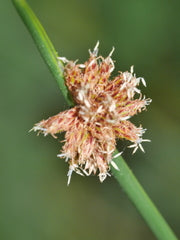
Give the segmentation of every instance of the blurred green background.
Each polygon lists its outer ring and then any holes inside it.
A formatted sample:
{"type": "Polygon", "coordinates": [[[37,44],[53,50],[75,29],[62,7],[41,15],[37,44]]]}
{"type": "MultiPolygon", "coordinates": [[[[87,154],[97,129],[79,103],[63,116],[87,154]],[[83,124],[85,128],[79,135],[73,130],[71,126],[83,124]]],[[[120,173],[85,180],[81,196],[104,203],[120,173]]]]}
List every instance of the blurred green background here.
{"type": "MultiPolygon", "coordinates": [[[[150,240],[155,238],[129,200],[112,177],[100,184],[97,177],[84,177],[73,175],[70,187],[66,186],[68,165],[56,157],[61,147],[60,143],[51,137],[36,136],[33,132],[29,133],[34,123],[66,109],[67,105],[61,95],[56,83],[39,54],[30,36],[10,1],[0,0],[0,58],[0,69],[1,81],[0,94],[1,112],[0,116],[1,136],[0,148],[1,152],[0,173],[1,196],[0,231],[0,239],[5,240],[57,240],[62,239],[85,240],[120,240],[150,240]]],[[[180,113],[179,109],[180,99],[180,81],[179,77],[180,51],[180,34],[179,21],[180,1],[156,0],[141,0],[137,1],[129,0],[93,0],[89,1],[75,0],[29,0],[28,2],[36,13],[46,30],[60,55],[73,60],[77,59],[83,63],[88,57],[88,49],[93,48],[97,40],[100,40],[100,54],[107,56],[114,45],[115,49],[113,57],[116,62],[116,72],[129,70],[131,65],[135,65],[135,72],[146,79],[148,87],[141,90],[154,100],[147,111],[134,117],[134,121],[138,126],[141,122],[143,127],[148,129],[144,138],[149,138],[153,142],[144,144],[145,154],[139,151],[135,155],[131,155],[131,149],[126,149],[124,156],[133,171],[150,196],[172,227],[178,236],[180,236],[180,179],[179,175],[180,165],[180,148],[179,144],[180,128],[180,113]]],[[[119,143],[120,151],[124,143],[119,143]]]]}

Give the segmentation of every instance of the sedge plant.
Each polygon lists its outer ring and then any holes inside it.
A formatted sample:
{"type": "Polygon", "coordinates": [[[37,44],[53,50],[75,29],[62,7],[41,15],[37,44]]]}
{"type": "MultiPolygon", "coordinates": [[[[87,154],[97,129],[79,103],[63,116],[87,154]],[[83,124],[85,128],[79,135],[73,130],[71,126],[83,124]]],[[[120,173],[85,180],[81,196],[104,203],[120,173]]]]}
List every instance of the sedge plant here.
{"type": "Polygon", "coordinates": [[[66,141],[61,153],[57,157],[64,158],[69,163],[68,180],[69,185],[72,173],[75,172],[81,175],[88,175],[97,173],[101,182],[108,176],[110,171],[151,229],[155,236],[160,240],[177,240],[176,236],[144,190],[124,160],[119,152],[115,149],[116,145],[115,138],[124,138],[134,143],[128,147],[134,148],[133,153],[139,148],[143,151],[142,142],[150,140],[142,139],[142,135],[145,130],[141,127],[134,126],[128,119],[137,113],[145,109],[150,104],[151,99],[143,98],[141,92],[138,88],[140,83],[146,85],[145,81],[142,77],[137,78],[133,72],[133,65],[129,72],[121,72],[118,76],[111,80],[109,80],[110,75],[114,68],[114,64],[111,57],[113,50],[106,59],[98,55],[98,43],[90,54],[88,61],[83,64],[78,64],[65,58],[59,57],[53,45],[44,29],[36,16],[25,0],[12,0],[14,5],[32,37],[41,55],[57,82],[63,96],[71,108],[50,118],[41,121],[34,126],[33,130],[41,132],[45,135],[50,134],[56,138],[56,134],[62,131],[66,131],[65,137],[66,141]],[[139,98],[135,99],[135,95],[139,94],[139,98]]]}

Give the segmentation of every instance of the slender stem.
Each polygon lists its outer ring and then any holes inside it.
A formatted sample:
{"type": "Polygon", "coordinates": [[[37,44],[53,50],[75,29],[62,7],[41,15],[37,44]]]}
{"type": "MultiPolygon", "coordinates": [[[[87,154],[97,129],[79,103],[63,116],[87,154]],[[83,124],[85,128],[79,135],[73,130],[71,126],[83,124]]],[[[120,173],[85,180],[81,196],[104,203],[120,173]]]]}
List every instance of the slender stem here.
{"type": "MultiPolygon", "coordinates": [[[[112,167],[111,170],[116,179],[127,194],[130,199],[134,204],[141,214],[155,235],[159,240],[178,240],[168,225],[156,208],[135,177],[122,157],[119,157],[114,160],[120,170],[119,171],[112,167]]],[[[57,61],[57,53],[54,48],[45,31],[37,18],[31,9],[28,5],[25,0],[12,0],[19,14],[27,27],[37,46],[44,60],[47,64],[49,68],[56,80],[60,88],[60,89],[69,105],[72,107],[73,103],[69,96],[68,91],[64,83],[63,70],[63,64],[57,61]]],[[[117,151],[114,153],[117,154],[117,151]]]]}
{"type": "Polygon", "coordinates": [[[38,48],[41,55],[45,62],[48,66],[50,70],[57,82],[61,91],[67,102],[70,106],[73,106],[73,101],[70,95],[69,94],[68,90],[64,83],[63,69],[64,69],[63,63],[57,59],[57,53],[54,47],[41,24],[25,0],[12,0],[17,10],[23,21],[30,33],[35,43],[38,48]]]}
{"type": "MultiPolygon", "coordinates": [[[[176,236],[174,234],[169,226],[157,209],[144,190],[126,163],[121,156],[120,156],[112,160],[116,163],[116,164],[120,170],[118,172],[115,168],[111,167],[111,170],[114,176],[135,206],[139,211],[151,229],[159,240],[177,240],[176,236]]],[[[114,154],[118,153],[117,149],[114,154]]]]}

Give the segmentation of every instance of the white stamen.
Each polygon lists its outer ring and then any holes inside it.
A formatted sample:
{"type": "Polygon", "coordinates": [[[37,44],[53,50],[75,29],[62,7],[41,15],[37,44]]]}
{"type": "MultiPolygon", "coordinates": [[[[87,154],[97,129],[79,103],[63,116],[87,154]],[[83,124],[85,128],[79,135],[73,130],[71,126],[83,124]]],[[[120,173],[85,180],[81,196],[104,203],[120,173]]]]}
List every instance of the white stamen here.
{"type": "Polygon", "coordinates": [[[139,146],[143,153],[144,152],[145,152],[144,148],[143,148],[141,143],[140,142],[139,146]]]}
{"type": "Polygon", "coordinates": [[[136,146],[133,151],[132,154],[133,154],[137,151],[138,147],[139,146],[136,146]]]}
{"type": "Polygon", "coordinates": [[[127,78],[127,72],[123,72],[123,75],[122,73],[124,80],[125,82],[127,80],[126,76],[127,78]]]}
{"type": "Polygon", "coordinates": [[[130,68],[130,71],[132,75],[134,71],[134,66],[133,64],[130,68]]]}
{"type": "Polygon", "coordinates": [[[87,177],[88,176],[90,175],[84,168],[83,171],[87,177]]]}
{"type": "Polygon", "coordinates": [[[117,170],[120,171],[120,170],[114,161],[112,161],[110,162],[113,167],[117,170]]]}
{"type": "Polygon", "coordinates": [[[86,112],[80,111],[79,110],[79,114],[84,115],[85,113],[86,112]]]}
{"type": "Polygon", "coordinates": [[[110,73],[113,72],[114,68],[115,68],[113,60],[111,58],[109,59],[111,64],[112,64],[110,71],[110,73]]]}
{"type": "MultiPolygon", "coordinates": [[[[114,149],[110,149],[112,150],[108,150],[108,154],[110,154],[114,152],[114,149]]],[[[108,149],[109,149],[109,148],[108,147],[108,149]]]]}
{"type": "Polygon", "coordinates": [[[126,86],[126,82],[124,82],[121,87],[120,90],[122,91],[126,86]]]}
{"type": "Polygon", "coordinates": [[[78,95],[79,100],[82,101],[84,97],[84,90],[80,89],[82,90],[79,90],[78,95]]]}
{"type": "Polygon", "coordinates": [[[119,153],[113,156],[113,158],[116,158],[120,156],[123,152],[119,152],[119,153]]]}
{"type": "Polygon", "coordinates": [[[91,65],[95,63],[95,59],[93,59],[88,66],[88,67],[93,66],[91,65]]]}
{"type": "Polygon", "coordinates": [[[141,93],[140,89],[139,89],[135,87],[134,86],[134,91],[139,94],[141,93]]]}
{"type": "Polygon", "coordinates": [[[98,40],[94,48],[93,53],[93,54],[97,56],[98,52],[99,42],[98,40]]]}
{"type": "MultiPolygon", "coordinates": [[[[144,142],[149,142],[152,140],[146,139],[139,138],[135,143],[127,147],[131,148],[135,147],[134,148],[132,155],[133,154],[138,150],[136,149],[140,148],[142,152],[145,152],[144,148],[143,148],[141,143],[144,142]]],[[[147,129],[142,129],[142,132],[146,130],[147,129]]]]}
{"type": "Polygon", "coordinates": [[[76,64],[79,60],[78,59],[74,61],[74,65],[76,65],[76,64]]]}
{"type": "Polygon", "coordinates": [[[67,174],[68,178],[67,186],[68,184],[69,186],[71,178],[73,171],[74,171],[78,174],[82,176],[84,176],[83,173],[82,174],[78,168],[77,170],[78,165],[76,164],[71,165],[69,166],[69,170],[67,174]]]}
{"type": "Polygon", "coordinates": [[[106,173],[100,173],[99,176],[100,182],[102,182],[106,179],[107,175],[106,173]]]}
{"type": "Polygon", "coordinates": [[[85,68],[86,67],[85,64],[79,64],[80,69],[81,68],[85,68]]]}
{"type": "Polygon", "coordinates": [[[126,117],[122,117],[121,116],[120,121],[123,121],[128,119],[132,116],[127,116],[126,117]]]}
{"type": "Polygon", "coordinates": [[[115,108],[116,110],[116,105],[114,101],[113,102],[110,106],[109,109],[110,112],[114,112],[115,108]]]}
{"type": "Polygon", "coordinates": [[[39,130],[42,131],[46,132],[46,130],[48,129],[44,128],[38,126],[34,126],[30,131],[34,130],[35,131],[39,130]]]}
{"type": "Polygon", "coordinates": [[[84,122],[88,122],[89,120],[89,118],[84,116],[81,117],[86,121],[84,122]]]}
{"type": "Polygon", "coordinates": [[[89,170],[89,174],[91,174],[94,170],[95,169],[94,165],[90,165],[89,170]]]}
{"type": "Polygon", "coordinates": [[[113,46],[112,49],[109,55],[109,57],[111,57],[115,49],[113,46]]]}
{"type": "Polygon", "coordinates": [[[146,87],[147,86],[146,83],[145,79],[141,77],[139,79],[141,80],[142,84],[146,87]]]}
{"type": "Polygon", "coordinates": [[[133,78],[132,74],[130,73],[128,73],[127,76],[128,76],[127,80],[128,84],[133,78]]]}
{"type": "Polygon", "coordinates": [[[101,126],[102,124],[98,122],[96,122],[94,123],[98,126],[101,126]]]}
{"type": "Polygon", "coordinates": [[[128,148],[132,148],[137,146],[136,142],[135,144],[131,144],[133,145],[128,146],[128,148]]]}
{"type": "Polygon", "coordinates": [[[131,99],[133,96],[133,91],[130,89],[128,89],[127,94],[129,99],[131,99]]]}
{"type": "Polygon", "coordinates": [[[66,154],[62,153],[63,154],[59,154],[56,156],[61,158],[62,157],[66,157],[66,154]]]}
{"type": "Polygon", "coordinates": [[[106,119],[106,122],[111,123],[115,123],[116,122],[113,118],[112,120],[110,119],[106,119]]]}
{"type": "Polygon", "coordinates": [[[85,106],[80,106],[83,111],[85,112],[87,109],[85,106]]]}
{"type": "Polygon", "coordinates": [[[73,169],[70,168],[67,174],[68,178],[67,185],[69,185],[71,180],[72,172],[73,174],[73,169]]]}
{"type": "Polygon", "coordinates": [[[85,175],[81,172],[80,171],[79,169],[75,169],[74,171],[78,174],[82,176],[83,176],[85,175]]]}
{"type": "Polygon", "coordinates": [[[151,140],[147,139],[143,139],[142,142],[151,142],[151,140]]]}
{"type": "Polygon", "coordinates": [[[153,100],[149,98],[147,99],[146,100],[146,105],[149,105],[152,101],[153,100]]]}
{"type": "Polygon", "coordinates": [[[84,102],[87,107],[90,108],[91,106],[88,100],[86,99],[85,98],[84,102]]]}
{"type": "Polygon", "coordinates": [[[89,161],[86,161],[85,166],[85,167],[83,168],[88,169],[90,165],[89,161]]]}
{"type": "Polygon", "coordinates": [[[67,58],[63,57],[57,57],[57,59],[62,61],[64,63],[68,63],[69,61],[67,58]]]}
{"type": "Polygon", "coordinates": [[[102,105],[98,107],[97,112],[98,113],[100,113],[103,107],[102,105]]]}

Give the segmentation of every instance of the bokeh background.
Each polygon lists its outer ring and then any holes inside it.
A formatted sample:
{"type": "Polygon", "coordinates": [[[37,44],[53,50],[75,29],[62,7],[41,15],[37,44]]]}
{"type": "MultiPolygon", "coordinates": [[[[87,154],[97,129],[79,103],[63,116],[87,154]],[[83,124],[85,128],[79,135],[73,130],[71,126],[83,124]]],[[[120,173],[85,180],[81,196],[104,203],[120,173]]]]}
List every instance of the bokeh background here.
{"type": "MultiPolygon", "coordinates": [[[[10,0],[0,0],[0,74],[1,78],[0,93],[0,103],[1,107],[0,120],[1,131],[0,146],[1,155],[0,168],[1,202],[0,225],[0,239],[5,240],[57,240],[62,239],[111,240],[151,240],[155,238],[113,177],[107,179],[102,185],[96,177],[84,177],[73,175],[71,185],[66,187],[68,166],[64,161],[56,157],[61,147],[60,143],[51,137],[36,136],[33,132],[28,132],[35,123],[68,108],[54,80],[39,54],[28,32],[16,12],[10,0]]],[[[180,80],[179,76],[180,52],[180,34],[179,21],[180,1],[156,0],[114,0],[110,1],[106,0],[28,0],[30,4],[42,23],[60,55],[73,60],[78,59],[82,63],[88,58],[88,49],[93,48],[97,40],[100,40],[100,54],[107,56],[114,45],[115,49],[113,57],[116,62],[116,72],[129,70],[131,65],[135,65],[135,72],[146,79],[148,87],[145,89],[142,85],[142,91],[154,100],[147,110],[134,118],[134,123],[148,129],[144,138],[152,139],[151,143],[144,143],[145,153],[138,151],[135,155],[131,156],[131,149],[126,149],[124,156],[132,170],[176,233],[180,237],[180,179],[179,175],[180,165],[180,125],[180,113],[179,109],[180,99],[180,80]]],[[[121,142],[119,146],[120,151],[125,145],[121,142]]]]}

